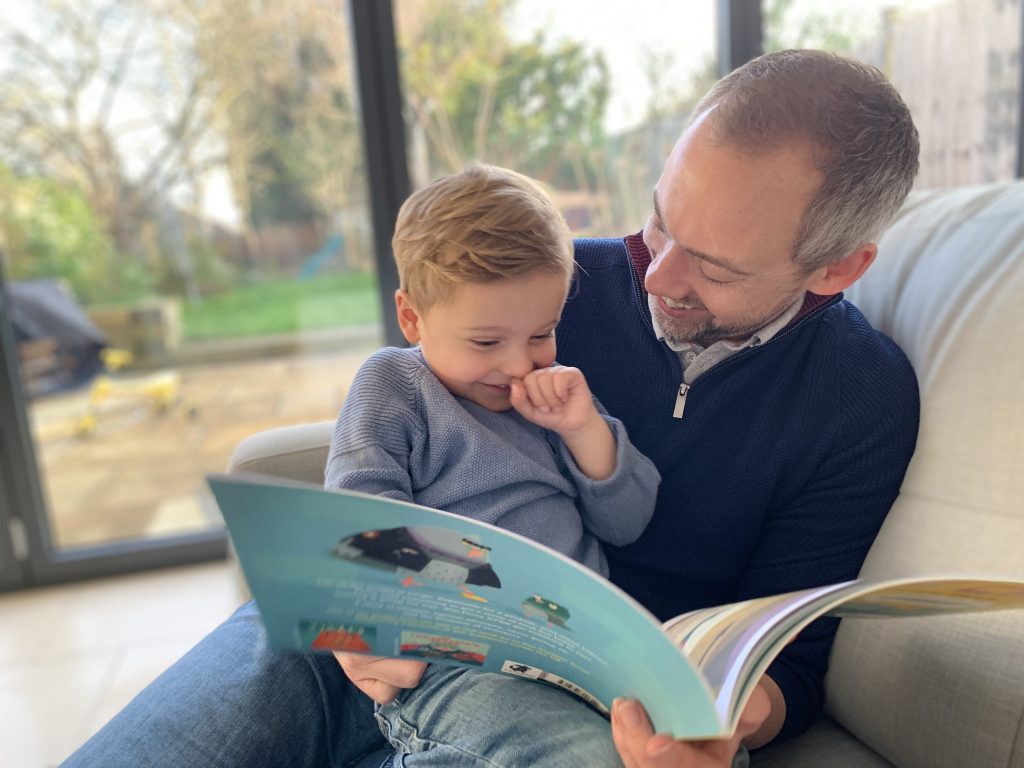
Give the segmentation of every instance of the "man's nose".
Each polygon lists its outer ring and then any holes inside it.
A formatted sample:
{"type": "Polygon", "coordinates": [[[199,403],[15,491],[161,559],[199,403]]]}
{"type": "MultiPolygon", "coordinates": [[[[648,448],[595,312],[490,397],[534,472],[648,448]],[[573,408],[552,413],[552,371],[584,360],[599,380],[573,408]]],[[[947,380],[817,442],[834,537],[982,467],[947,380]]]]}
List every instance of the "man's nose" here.
{"type": "Polygon", "coordinates": [[[660,252],[652,254],[652,261],[648,268],[645,278],[645,288],[649,294],[678,298],[689,294],[693,287],[689,272],[689,261],[675,243],[667,244],[660,252]]]}

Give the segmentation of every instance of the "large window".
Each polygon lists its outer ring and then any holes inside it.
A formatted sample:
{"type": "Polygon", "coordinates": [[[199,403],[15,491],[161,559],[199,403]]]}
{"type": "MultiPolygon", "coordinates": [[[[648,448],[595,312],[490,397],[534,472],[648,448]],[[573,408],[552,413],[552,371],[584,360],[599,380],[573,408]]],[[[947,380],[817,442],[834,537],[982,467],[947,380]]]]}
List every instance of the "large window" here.
{"type": "MultiPolygon", "coordinates": [[[[383,340],[375,261],[385,265],[389,206],[405,193],[398,121],[381,93],[393,86],[383,0],[213,0],[196,4],[167,0],[0,0],[0,412],[0,585],[17,579],[26,550],[43,545],[43,579],[73,577],[46,569],[64,556],[98,560],[127,545],[185,546],[190,535],[223,539],[222,525],[204,489],[203,474],[221,470],[239,439],[264,428],[332,417],[343,399],[346,382],[366,354],[383,340]],[[367,168],[361,121],[384,123],[370,132],[373,163],[393,161],[391,199],[371,205],[366,182],[390,176],[367,168]],[[358,9],[360,60],[373,62],[366,106],[357,93],[349,8],[358,9]]],[[[543,182],[577,234],[617,236],[639,230],[649,212],[651,190],[696,101],[717,77],[717,12],[752,10],[742,1],[594,3],[576,0],[393,0],[410,177],[414,187],[478,161],[514,167],[543,182]]],[[[880,66],[908,101],[922,136],[921,187],[1011,179],[1019,163],[1022,0],[763,0],[764,48],[821,47],[849,53],[880,66]]]]}
{"type": "Polygon", "coordinates": [[[544,182],[576,234],[616,236],[639,230],[650,211],[651,192],[667,156],[697,98],[716,79],[715,2],[666,3],[655,0],[602,4],[598,13],[592,2],[527,0],[396,0],[395,7],[413,186],[477,161],[513,167],[544,182]]]}
{"type": "Polygon", "coordinates": [[[1012,179],[1016,173],[1020,114],[1022,9],[1020,0],[835,0],[827,5],[800,0],[765,0],[765,50],[802,46],[826,48],[854,55],[881,68],[901,93],[910,108],[921,137],[921,168],[918,187],[954,186],[1012,179]]]}
{"type": "Polygon", "coordinates": [[[237,441],[260,429],[334,417],[353,369],[381,341],[363,153],[346,3],[317,0],[182,3],[171,0],[104,0],[16,2],[5,0],[0,29],[0,241],[3,250],[4,300],[18,371],[6,393],[22,405],[32,441],[22,466],[38,474],[45,514],[44,539],[51,561],[73,552],[103,555],[115,543],[172,541],[185,535],[220,532],[223,525],[204,487],[204,474],[223,470],[237,441]]]}

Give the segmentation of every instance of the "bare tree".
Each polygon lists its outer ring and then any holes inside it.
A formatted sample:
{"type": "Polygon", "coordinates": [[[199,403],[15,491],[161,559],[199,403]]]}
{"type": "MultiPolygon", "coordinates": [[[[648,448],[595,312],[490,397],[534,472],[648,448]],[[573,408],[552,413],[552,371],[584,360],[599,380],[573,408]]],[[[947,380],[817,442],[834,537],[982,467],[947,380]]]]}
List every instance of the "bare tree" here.
{"type": "MultiPolygon", "coordinates": [[[[360,240],[356,221],[366,205],[364,162],[355,103],[346,17],[335,4],[312,0],[266,0],[257,7],[247,0],[225,0],[200,6],[196,19],[197,50],[209,73],[215,95],[217,129],[225,140],[234,197],[247,216],[249,228],[279,223],[312,222],[322,229],[342,228],[348,245],[360,240]]],[[[355,247],[346,253],[352,266],[367,266],[368,249],[355,247]]],[[[249,231],[250,247],[259,248],[258,239],[249,231]]]]}
{"type": "Polygon", "coordinates": [[[0,157],[19,172],[50,177],[81,188],[122,257],[139,257],[147,251],[146,233],[157,202],[179,189],[196,194],[199,181],[208,169],[223,161],[218,142],[211,137],[211,102],[204,70],[191,49],[191,32],[178,4],[123,0],[116,2],[96,0],[40,0],[23,19],[4,18],[0,26],[5,54],[0,69],[0,157]]]}

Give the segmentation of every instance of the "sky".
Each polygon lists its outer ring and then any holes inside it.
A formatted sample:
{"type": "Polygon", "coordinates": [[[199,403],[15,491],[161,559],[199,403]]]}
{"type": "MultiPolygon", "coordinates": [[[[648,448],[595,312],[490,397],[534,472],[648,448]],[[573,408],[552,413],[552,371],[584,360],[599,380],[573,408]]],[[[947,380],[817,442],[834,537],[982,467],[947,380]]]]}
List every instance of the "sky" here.
{"type": "MultiPolygon", "coordinates": [[[[544,28],[552,40],[564,38],[583,40],[604,53],[612,81],[612,90],[606,118],[606,130],[615,133],[634,126],[643,120],[649,93],[642,62],[644,48],[675,59],[665,75],[684,83],[717,49],[717,0],[631,0],[624,2],[617,0],[519,0],[517,12],[513,17],[511,32],[516,39],[529,39],[537,28],[544,28]]],[[[801,19],[814,12],[837,14],[855,12],[869,19],[879,18],[883,8],[896,7],[905,13],[955,0],[828,0],[794,0],[785,25],[797,28],[801,19]]]]}
{"type": "Polygon", "coordinates": [[[520,0],[518,11],[512,21],[512,35],[519,39],[529,39],[537,28],[544,28],[552,40],[567,38],[588,41],[590,45],[604,53],[612,82],[610,101],[606,117],[606,128],[611,134],[634,126],[643,120],[649,93],[643,67],[645,49],[675,59],[665,75],[686,82],[692,72],[699,68],[716,49],[716,0],[677,0],[669,4],[661,0],[632,0],[628,2],[597,2],[593,0],[560,0],[556,4],[545,0],[520,0]]]}

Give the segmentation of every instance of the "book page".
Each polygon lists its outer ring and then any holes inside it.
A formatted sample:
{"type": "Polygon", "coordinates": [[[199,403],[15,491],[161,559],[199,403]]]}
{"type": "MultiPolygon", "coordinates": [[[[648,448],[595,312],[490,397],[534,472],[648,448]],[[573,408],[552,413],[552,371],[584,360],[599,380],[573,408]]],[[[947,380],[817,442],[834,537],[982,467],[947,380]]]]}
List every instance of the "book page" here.
{"type": "Polygon", "coordinates": [[[1001,580],[966,577],[920,577],[873,582],[859,580],[694,611],[666,622],[662,628],[701,672],[713,692],[719,716],[733,727],[751,691],[774,658],[810,622],[823,615],[846,617],[900,618],[1024,608],[1024,581],[1001,580]]]}
{"type": "Polygon", "coordinates": [[[615,696],[635,697],[644,703],[657,729],[681,737],[710,737],[725,733],[706,684],[645,609],[608,581],[564,556],[520,536],[465,518],[378,497],[242,476],[209,478],[272,645],[283,648],[346,651],[473,667],[559,686],[606,714],[615,696]]]}

